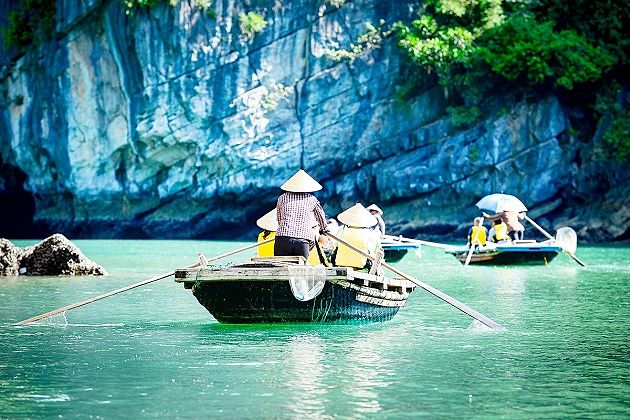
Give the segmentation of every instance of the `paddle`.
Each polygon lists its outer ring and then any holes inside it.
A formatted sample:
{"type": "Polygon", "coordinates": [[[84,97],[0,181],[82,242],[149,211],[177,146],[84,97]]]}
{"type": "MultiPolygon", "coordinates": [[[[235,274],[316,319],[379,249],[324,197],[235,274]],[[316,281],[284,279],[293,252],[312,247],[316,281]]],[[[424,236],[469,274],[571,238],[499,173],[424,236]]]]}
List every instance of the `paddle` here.
{"type": "Polygon", "coordinates": [[[464,266],[468,266],[471,260],[473,252],[475,247],[474,243],[471,243],[467,256],[465,262],[464,266]]]}
{"type": "Polygon", "coordinates": [[[389,240],[396,241],[414,243],[416,244],[439,248],[441,249],[445,249],[450,247],[450,245],[433,242],[415,239],[403,237],[404,236],[397,236],[399,237],[388,235],[384,235],[384,238],[389,240]]]}
{"type": "MultiPolygon", "coordinates": [[[[540,231],[543,235],[549,239],[553,240],[554,238],[540,226],[525,214],[524,217],[527,221],[540,231]]],[[[586,265],[570,250],[560,242],[558,242],[562,249],[574,260],[580,265],[585,267],[586,265]]]]}
{"type": "MultiPolygon", "coordinates": [[[[86,305],[105,298],[154,282],[165,278],[175,274],[175,270],[159,275],[146,280],[129,285],[85,300],[80,302],[65,306],[43,314],[18,322],[17,325],[24,325],[48,318],[75,308],[86,305]]],[[[266,240],[231,251],[209,259],[208,262],[212,262],[226,257],[264,244],[275,240],[275,238],[271,238],[266,240]]],[[[201,264],[197,263],[184,268],[193,268],[201,264]]]]}
{"type": "Polygon", "coordinates": [[[475,246],[478,242],[479,229],[476,233],[471,239],[470,248],[467,255],[464,266],[468,266],[471,260],[471,258],[475,248],[475,246]]]}
{"type": "MultiPolygon", "coordinates": [[[[475,319],[494,330],[499,331],[505,330],[506,328],[454,298],[411,276],[391,266],[383,261],[381,263],[384,267],[406,279],[430,293],[446,302],[475,319]]],[[[376,258],[366,253],[347,242],[328,232],[326,232],[327,235],[363,256],[366,257],[372,261],[376,261],[376,258]]]]}

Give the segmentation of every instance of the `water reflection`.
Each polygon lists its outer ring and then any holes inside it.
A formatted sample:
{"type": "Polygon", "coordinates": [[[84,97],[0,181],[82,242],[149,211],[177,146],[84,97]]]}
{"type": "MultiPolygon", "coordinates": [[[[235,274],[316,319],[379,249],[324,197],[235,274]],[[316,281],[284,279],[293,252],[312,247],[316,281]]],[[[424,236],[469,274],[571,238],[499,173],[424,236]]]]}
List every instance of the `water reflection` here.
{"type": "Polygon", "coordinates": [[[397,328],[389,328],[372,330],[364,332],[352,342],[345,355],[348,368],[348,377],[344,384],[343,392],[352,397],[350,402],[354,407],[355,414],[373,414],[382,411],[383,407],[378,392],[385,389],[393,383],[388,379],[393,377],[394,373],[391,368],[392,360],[398,356],[387,349],[391,341],[405,332],[397,328]]]}
{"type": "Polygon", "coordinates": [[[326,367],[323,361],[326,348],[326,343],[315,333],[308,332],[291,336],[289,340],[286,365],[288,376],[287,388],[290,395],[286,408],[300,417],[323,418],[325,413],[326,396],[327,390],[324,384],[326,367]]]}

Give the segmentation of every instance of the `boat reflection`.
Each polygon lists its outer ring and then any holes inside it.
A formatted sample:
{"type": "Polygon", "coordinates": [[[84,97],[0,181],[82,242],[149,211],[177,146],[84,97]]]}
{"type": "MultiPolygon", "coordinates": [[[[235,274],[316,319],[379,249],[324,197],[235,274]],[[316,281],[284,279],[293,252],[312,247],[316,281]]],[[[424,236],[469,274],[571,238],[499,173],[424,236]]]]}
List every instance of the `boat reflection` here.
{"type": "Polygon", "coordinates": [[[286,408],[300,418],[305,417],[320,418],[325,417],[327,397],[326,399],[327,388],[324,386],[327,367],[324,363],[324,358],[326,343],[317,333],[301,333],[290,337],[288,346],[286,366],[288,374],[287,388],[290,394],[286,408]]]}

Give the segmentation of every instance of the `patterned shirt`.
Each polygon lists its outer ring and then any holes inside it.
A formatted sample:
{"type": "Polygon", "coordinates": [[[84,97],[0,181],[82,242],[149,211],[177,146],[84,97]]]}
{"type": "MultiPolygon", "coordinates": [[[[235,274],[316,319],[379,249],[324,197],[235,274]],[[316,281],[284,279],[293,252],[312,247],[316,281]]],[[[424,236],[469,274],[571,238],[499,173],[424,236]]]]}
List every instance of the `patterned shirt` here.
{"type": "Polygon", "coordinates": [[[278,229],[276,235],[281,236],[305,239],[312,241],[314,240],[314,235],[312,227],[317,223],[323,229],[327,227],[324,212],[319,202],[316,197],[309,193],[303,193],[285,192],[277,199],[277,205],[278,229]]]}

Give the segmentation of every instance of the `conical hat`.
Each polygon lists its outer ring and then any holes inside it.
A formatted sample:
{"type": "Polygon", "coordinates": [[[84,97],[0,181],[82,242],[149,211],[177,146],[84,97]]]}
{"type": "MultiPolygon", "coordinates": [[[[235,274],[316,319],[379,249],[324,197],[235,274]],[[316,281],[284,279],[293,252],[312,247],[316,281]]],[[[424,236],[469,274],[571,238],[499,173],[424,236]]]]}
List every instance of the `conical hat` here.
{"type": "Polygon", "coordinates": [[[377,212],[378,214],[382,215],[383,213],[383,212],[376,204],[372,204],[367,207],[367,208],[368,211],[372,210],[377,212]]]}
{"type": "Polygon", "coordinates": [[[362,205],[359,202],[352,207],[339,214],[337,218],[340,222],[348,226],[354,227],[365,228],[374,226],[378,223],[377,219],[362,205]]]}
{"type": "Polygon", "coordinates": [[[291,178],[284,183],[281,187],[282,190],[290,192],[312,192],[321,190],[322,186],[314,179],[303,170],[301,169],[294,174],[291,178]]]}
{"type": "Polygon", "coordinates": [[[264,230],[276,232],[278,228],[277,214],[276,207],[258,219],[256,223],[258,227],[264,230]]]}

